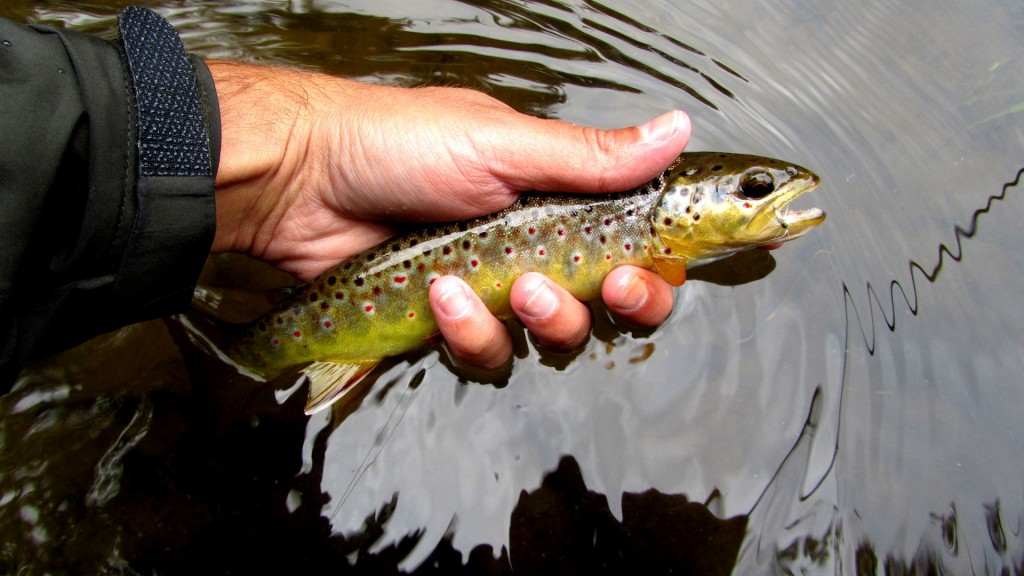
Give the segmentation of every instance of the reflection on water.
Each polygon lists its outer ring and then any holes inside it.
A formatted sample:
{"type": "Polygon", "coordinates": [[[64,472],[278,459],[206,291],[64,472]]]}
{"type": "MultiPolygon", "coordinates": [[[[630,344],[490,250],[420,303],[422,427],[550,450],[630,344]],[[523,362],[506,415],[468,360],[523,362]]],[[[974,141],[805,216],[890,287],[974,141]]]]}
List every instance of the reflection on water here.
{"type": "MultiPolygon", "coordinates": [[[[299,66],[396,85],[451,84],[481,89],[523,111],[599,126],[627,126],[672,107],[686,107],[695,121],[693,149],[718,149],[790,158],[824,177],[815,202],[830,212],[830,222],[812,237],[774,253],[755,252],[694,272],[670,321],[657,331],[634,331],[595,307],[595,333],[583,349],[564,356],[540,350],[515,326],[516,360],[498,379],[484,384],[451,364],[441,349],[396,360],[345,414],[305,416],[291,376],[268,388],[239,377],[193,344],[174,320],[150,322],[108,335],[26,371],[14,392],[0,400],[0,573],[43,572],[323,571],[595,572],[610,566],[690,573],[1014,573],[1024,571],[1022,464],[1019,453],[1024,364],[1018,344],[1024,309],[1016,304],[1024,273],[1019,231],[1024,59],[1023,9],[992,0],[982,6],[843,1],[637,3],[624,0],[421,1],[163,2],[146,2],[172,20],[190,48],[205,55],[299,66]]],[[[236,321],[266,307],[265,293],[290,280],[234,258],[217,258],[208,265],[203,304],[236,321]]],[[[0,13],[110,36],[118,4],[107,2],[15,2],[0,13]]]]}

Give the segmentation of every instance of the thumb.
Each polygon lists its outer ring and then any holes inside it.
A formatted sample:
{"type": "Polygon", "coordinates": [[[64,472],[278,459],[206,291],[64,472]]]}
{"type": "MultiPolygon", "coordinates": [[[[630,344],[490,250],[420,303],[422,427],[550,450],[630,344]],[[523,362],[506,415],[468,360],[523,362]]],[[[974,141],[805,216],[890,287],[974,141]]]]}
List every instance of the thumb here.
{"type": "Polygon", "coordinates": [[[521,145],[502,162],[496,163],[495,175],[513,189],[521,191],[529,190],[575,192],[616,192],[639,186],[653,179],[681,153],[690,138],[691,127],[688,115],[680,110],[672,110],[639,126],[610,130],[576,126],[566,122],[554,120],[537,120],[543,128],[532,127],[529,145],[521,145]]]}

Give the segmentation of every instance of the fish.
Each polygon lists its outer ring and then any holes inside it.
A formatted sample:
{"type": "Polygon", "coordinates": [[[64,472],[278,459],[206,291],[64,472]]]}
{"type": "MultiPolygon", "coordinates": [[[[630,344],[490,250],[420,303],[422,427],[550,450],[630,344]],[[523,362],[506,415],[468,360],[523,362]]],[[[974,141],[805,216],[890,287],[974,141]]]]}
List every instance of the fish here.
{"type": "Polygon", "coordinates": [[[267,379],[299,365],[310,381],[306,414],[314,414],[339,400],[384,359],[412,351],[434,338],[439,330],[427,303],[430,284],[443,275],[456,275],[466,281],[496,317],[511,318],[510,289],[515,279],[529,271],[541,272],[582,301],[598,299],[604,277],[615,267],[628,264],[657,271],[671,286],[685,282],[686,270],[756,247],[774,247],[803,235],[823,222],[827,214],[816,208],[793,210],[788,203],[819,185],[819,177],[794,163],[756,156],[717,152],[682,153],[664,172],[646,184],[627,192],[598,194],[526,193],[505,210],[476,219],[425,226],[388,240],[349,259],[292,291],[290,298],[250,324],[240,326],[225,343],[224,354],[256,378],[267,379]]]}

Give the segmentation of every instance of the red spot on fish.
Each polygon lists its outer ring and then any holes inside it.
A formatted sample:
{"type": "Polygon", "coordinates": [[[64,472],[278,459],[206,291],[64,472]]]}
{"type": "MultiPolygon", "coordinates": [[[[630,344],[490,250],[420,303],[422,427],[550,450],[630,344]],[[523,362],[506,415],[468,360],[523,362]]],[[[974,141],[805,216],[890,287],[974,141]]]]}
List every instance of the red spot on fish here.
{"type": "Polygon", "coordinates": [[[745,202],[744,205],[745,208],[751,208],[752,206],[750,202],[745,202]]]}
{"type": "Polygon", "coordinates": [[[496,282],[495,285],[495,287],[500,289],[502,287],[502,283],[500,282],[496,282]]]}
{"type": "Polygon", "coordinates": [[[557,235],[560,236],[565,236],[566,232],[564,229],[560,228],[557,231],[557,235]]]}
{"type": "Polygon", "coordinates": [[[606,218],[604,221],[604,225],[608,226],[612,225],[611,224],[614,220],[611,218],[606,218]]]}
{"type": "Polygon", "coordinates": [[[332,326],[332,322],[328,320],[327,320],[323,322],[323,324],[325,328],[329,328],[332,326]]]}
{"type": "Polygon", "coordinates": [[[436,278],[431,278],[428,284],[431,285],[438,279],[436,278]]]}
{"type": "Polygon", "coordinates": [[[470,261],[471,266],[475,268],[479,266],[479,261],[475,259],[474,259],[470,261]]]}
{"type": "Polygon", "coordinates": [[[344,293],[340,292],[336,292],[335,297],[338,300],[343,300],[345,296],[344,293]]]}
{"type": "Polygon", "coordinates": [[[510,246],[506,246],[505,249],[505,253],[509,255],[513,253],[514,249],[510,246]]]}
{"type": "Polygon", "coordinates": [[[590,226],[586,226],[584,229],[585,233],[587,234],[591,234],[592,232],[592,227],[590,226]]]}
{"type": "Polygon", "coordinates": [[[580,262],[582,258],[581,257],[580,255],[574,255],[573,259],[576,263],[580,262]]]}
{"type": "Polygon", "coordinates": [[[301,337],[301,332],[297,330],[293,334],[294,337],[299,338],[301,337]]]}
{"type": "Polygon", "coordinates": [[[545,256],[546,254],[546,250],[542,248],[538,250],[538,254],[541,256],[545,256]]]}
{"type": "Polygon", "coordinates": [[[280,345],[280,340],[275,338],[272,342],[273,345],[276,346],[280,345]]]}
{"type": "Polygon", "coordinates": [[[536,228],[532,227],[531,226],[528,230],[528,234],[533,235],[536,233],[536,228]]]}
{"type": "Polygon", "coordinates": [[[451,247],[447,246],[445,246],[442,251],[444,255],[449,255],[452,251],[451,247]]]}
{"type": "Polygon", "coordinates": [[[406,276],[395,276],[393,281],[397,284],[401,284],[405,282],[407,278],[406,276]]]}
{"type": "Polygon", "coordinates": [[[605,255],[606,260],[610,260],[612,259],[612,255],[610,253],[606,253],[606,257],[605,255]]]}
{"type": "Polygon", "coordinates": [[[414,318],[415,316],[415,312],[409,312],[408,314],[408,318],[414,318]]]}
{"type": "Polygon", "coordinates": [[[624,248],[626,251],[630,251],[631,249],[632,248],[630,243],[626,243],[625,245],[624,243],[624,248]]]}
{"type": "Polygon", "coordinates": [[[371,304],[367,304],[364,309],[367,312],[371,312],[374,310],[374,306],[371,304]]]}

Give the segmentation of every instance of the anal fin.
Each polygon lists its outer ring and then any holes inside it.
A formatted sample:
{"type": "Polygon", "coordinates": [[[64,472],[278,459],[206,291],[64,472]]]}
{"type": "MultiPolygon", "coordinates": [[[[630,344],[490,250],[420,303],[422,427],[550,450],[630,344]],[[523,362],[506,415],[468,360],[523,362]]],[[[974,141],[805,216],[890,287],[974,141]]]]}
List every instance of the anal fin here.
{"type": "Polygon", "coordinates": [[[373,361],[363,363],[347,364],[322,361],[311,364],[301,371],[310,379],[308,400],[304,410],[307,415],[312,415],[326,408],[347,394],[360,381],[374,369],[379,362],[373,361]]]}

